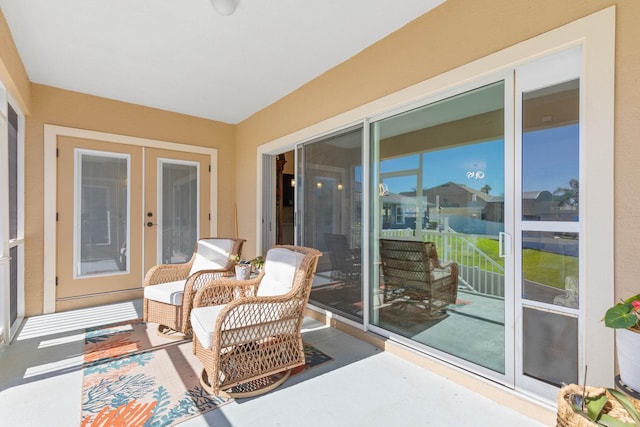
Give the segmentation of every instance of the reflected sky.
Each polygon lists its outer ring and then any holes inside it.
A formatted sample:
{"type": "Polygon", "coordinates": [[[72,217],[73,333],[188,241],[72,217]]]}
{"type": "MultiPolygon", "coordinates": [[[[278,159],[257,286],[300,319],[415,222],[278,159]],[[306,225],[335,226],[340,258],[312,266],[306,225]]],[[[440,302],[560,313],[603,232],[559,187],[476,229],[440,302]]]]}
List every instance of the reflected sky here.
{"type": "Polygon", "coordinates": [[[523,136],[523,154],[522,183],[524,192],[546,190],[552,193],[559,188],[569,187],[570,179],[579,179],[579,124],[570,125],[526,132],[523,136]]]}
{"type": "MultiPolygon", "coordinates": [[[[504,195],[504,168],[503,139],[423,153],[423,188],[428,189],[450,182],[465,185],[473,189],[479,190],[486,185],[491,186],[490,195],[504,195]]],[[[382,174],[412,170],[416,171],[419,167],[419,154],[381,161],[380,169],[382,174]]],[[[392,193],[397,193],[415,190],[416,182],[416,177],[414,176],[396,177],[392,180],[384,179],[392,193]]]]}
{"type": "MultiPolygon", "coordinates": [[[[523,137],[523,153],[522,180],[524,192],[546,190],[552,193],[558,189],[568,187],[571,179],[579,179],[579,125],[571,125],[526,132],[523,137]]],[[[491,187],[489,194],[496,196],[504,195],[504,168],[503,139],[423,153],[423,188],[428,189],[450,182],[464,185],[478,191],[486,185],[491,187]]],[[[383,160],[380,165],[381,174],[396,173],[407,171],[417,172],[420,165],[419,153],[403,157],[383,160]]],[[[392,194],[415,190],[417,180],[415,175],[383,179],[392,194]]]]}

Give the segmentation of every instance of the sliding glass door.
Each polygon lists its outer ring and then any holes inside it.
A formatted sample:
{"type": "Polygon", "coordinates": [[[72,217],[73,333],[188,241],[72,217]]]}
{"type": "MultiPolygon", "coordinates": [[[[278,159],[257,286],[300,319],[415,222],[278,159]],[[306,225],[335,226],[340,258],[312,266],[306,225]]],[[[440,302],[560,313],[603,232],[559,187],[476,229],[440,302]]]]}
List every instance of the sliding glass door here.
{"type": "Polygon", "coordinates": [[[505,307],[505,268],[505,257],[510,255],[505,249],[505,211],[511,204],[511,195],[505,191],[505,83],[498,81],[374,122],[371,127],[372,149],[371,221],[373,236],[371,247],[372,279],[370,317],[372,325],[490,371],[501,378],[510,373],[505,348],[511,338],[505,325],[509,311],[505,307]],[[431,261],[422,258],[428,241],[432,244],[431,261]],[[384,248],[394,244],[403,249],[389,251],[384,248]],[[404,280],[395,280],[397,274],[404,275],[404,280]]]}
{"type": "Polygon", "coordinates": [[[362,252],[362,128],[360,127],[299,145],[297,150],[296,191],[297,196],[296,209],[298,213],[297,242],[320,250],[324,253],[320,260],[310,298],[311,304],[331,310],[357,322],[362,322],[363,314],[363,300],[361,250],[362,252]]]}
{"type": "Polygon", "coordinates": [[[416,107],[381,117],[371,123],[370,222],[371,226],[369,308],[370,327],[383,335],[419,347],[510,386],[553,399],[561,383],[576,383],[580,380],[581,334],[580,312],[583,283],[580,258],[584,212],[580,211],[581,178],[580,91],[581,49],[574,48],[515,68],[501,79],[461,90],[416,107]]]}

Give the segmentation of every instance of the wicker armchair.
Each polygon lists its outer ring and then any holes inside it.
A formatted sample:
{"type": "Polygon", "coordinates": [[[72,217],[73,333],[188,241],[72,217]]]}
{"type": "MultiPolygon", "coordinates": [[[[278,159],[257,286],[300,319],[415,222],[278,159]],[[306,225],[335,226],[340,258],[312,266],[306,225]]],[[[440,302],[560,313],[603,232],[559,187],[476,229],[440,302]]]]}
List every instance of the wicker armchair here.
{"type": "Polygon", "coordinates": [[[238,397],[249,397],[268,392],[286,381],[292,369],[305,363],[301,327],[317,264],[321,252],[314,249],[296,246],[275,246],[267,252],[263,270],[258,277],[244,281],[225,279],[211,283],[197,292],[191,314],[193,329],[194,353],[202,361],[201,385],[211,394],[238,397]]]}
{"type": "Polygon", "coordinates": [[[424,303],[429,317],[438,318],[446,315],[446,307],[456,302],[458,286],[458,264],[453,262],[441,264],[438,259],[437,250],[435,244],[430,242],[379,239],[382,269],[384,278],[384,301],[389,301],[393,291],[398,292],[412,299],[416,299],[424,303]]]}
{"type": "Polygon", "coordinates": [[[235,261],[232,257],[241,254],[244,239],[221,238],[203,238],[198,241],[193,255],[188,263],[178,264],[162,264],[152,267],[146,274],[144,284],[144,301],[143,305],[144,321],[158,324],[158,334],[166,338],[181,339],[189,335],[191,331],[189,316],[196,290],[213,280],[232,274],[235,261]]]}

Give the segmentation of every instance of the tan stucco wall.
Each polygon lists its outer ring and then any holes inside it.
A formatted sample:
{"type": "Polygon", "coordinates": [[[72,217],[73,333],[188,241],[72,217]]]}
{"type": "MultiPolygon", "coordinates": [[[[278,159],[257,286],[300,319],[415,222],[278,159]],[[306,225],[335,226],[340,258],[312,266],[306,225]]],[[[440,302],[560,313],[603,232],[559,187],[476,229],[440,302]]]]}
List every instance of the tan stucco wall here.
{"type": "MultiPolygon", "coordinates": [[[[608,1],[506,0],[471,2],[464,0],[449,0],[436,9],[415,20],[401,29],[239,124],[237,134],[238,149],[244,152],[254,152],[256,147],[435,76],[613,5],[617,5],[615,81],[615,189],[615,254],[616,296],[623,296],[640,291],[637,278],[640,274],[640,264],[635,259],[640,247],[640,200],[637,196],[636,182],[639,175],[640,145],[636,142],[640,112],[640,50],[637,45],[640,38],[640,2],[633,0],[608,1]]],[[[246,156],[238,159],[236,191],[244,196],[238,199],[239,227],[247,241],[246,253],[255,252],[256,170],[256,156],[246,156]]]]}
{"type": "MultiPolygon", "coordinates": [[[[232,230],[234,225],[233,214],[234,193],[226,190],[227,185],[233,188],[235,176],[235,126],[213,121],[125,103],[63,90],[41,85],[32,84],[32,114],[26,118],[25,134],[26,142],[25,186],[27,190],[25,201],[25,258],[29,261],[25,273],[26,315],[40,314],[43,309],[43,257],[53,253],[56,248],[44,248],[43,203],[43,159],[44,123],[110,133],[213,148],[218,149],[218,169],[219,177],[217,230],[232,230]]],[[[127,299],[127,294],[120,297],[127,299]]]]}
{"type": "Polygon", "coordinates": [[[43,124],[47,123],[218,148],[220,176],[225,188],[219,188],[219,230],[233,229],[233,202],[237,201],[240,236],[248,239],[244,252],[249,255],[256,253],[256,148],[260,145],[442,73],[610,6],[617,5],[615,93],[615,259],[616,295],[623,296],[639,290],[636,280],[640,272],[640,263],[635,261],[640,233],[640,203],[635,184],[640,153],[640,144],[635,143],[640,113],[640,50],[637,46],[640,35],[640,2],[633,0],[592,0],[584,2],[547,0],[493,0],[489,2],[470,2],[462,0],[450,0],[246,120],[236,127],[211,121],[84,95],[29,83],[28,77],[16,50],[4,17],[0,13],[0,77],[27,116],[26,125],[26,254],[28,261],[26,275],[27,315],[40,313],[42,305],[42,258],[45,254],[42,219],[43,141],[43,124]],[[244,155],[235,159],[235,144],[244,155]],[[235,194],[224,190],[235,187],[235,194]]]}

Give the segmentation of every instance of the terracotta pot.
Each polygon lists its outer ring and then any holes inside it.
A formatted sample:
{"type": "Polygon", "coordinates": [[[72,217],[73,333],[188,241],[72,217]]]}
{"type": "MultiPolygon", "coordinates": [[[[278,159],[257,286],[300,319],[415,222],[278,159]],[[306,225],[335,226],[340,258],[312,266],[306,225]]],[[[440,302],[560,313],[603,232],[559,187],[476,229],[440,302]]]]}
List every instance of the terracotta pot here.
{"type": "Polygon", "coordinates": [[[617,357],[620,376],[623,383],[634,390],[640,392],[640,331],[633,329],[616,329],[616,335],[617,357]]]}

